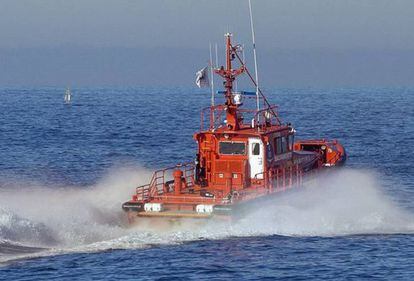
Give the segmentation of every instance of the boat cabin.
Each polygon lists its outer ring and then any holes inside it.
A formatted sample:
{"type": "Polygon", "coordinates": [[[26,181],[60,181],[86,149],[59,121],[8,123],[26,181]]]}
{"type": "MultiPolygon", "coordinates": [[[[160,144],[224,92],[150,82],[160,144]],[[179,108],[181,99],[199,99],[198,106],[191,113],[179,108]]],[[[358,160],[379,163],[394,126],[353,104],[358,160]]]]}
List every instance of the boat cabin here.
{"type": "Polygon", "coordinates": [[[259,127],[248,124],[241,124],[240,129],[236,131],[230,130],[225,126],[196,133],[194,137],[198,145],[198,151],[196,160],[195,183],[208,189],[219,190],[226,194],[233,190],[241,190],[254,185],[260,186],[265,184],[266,176],[267,172],[270,168],[275,169],[279,166],[285,166],[288,161],[292,162],[293,157],[294,131],[292,127],[287,125],[286,126],[273,124],[268,119],[267,124],[259,127]]]}

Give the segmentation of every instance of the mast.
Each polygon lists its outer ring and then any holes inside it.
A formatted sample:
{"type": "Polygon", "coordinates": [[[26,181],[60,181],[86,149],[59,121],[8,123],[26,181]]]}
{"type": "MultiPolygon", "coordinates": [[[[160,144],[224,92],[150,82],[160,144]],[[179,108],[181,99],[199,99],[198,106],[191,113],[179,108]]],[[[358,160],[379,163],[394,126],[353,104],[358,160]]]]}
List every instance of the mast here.
{"type": "MultiPolygon", "coordinates": [[[[211,88],[211,106],[214,107],[215,103],[214,97],[215,93],[214,84],[214,70],[212,56],[212,46],[210,42],[209,47],[210,59],[209,64],[210,66],[211,80],[210,84],[211,88]]],[[[214,121],[214,111],[212,111],[212,118],[214,121]]]]}
{"type": "Polygon", "coordinates": [[[236,53],[237,47],[233,47],[231,43],[232,33],[225,33],[226,41],[226,64],[225,68],[223,66],[215,70],[215,72],[224,78],[225,97],[226,101],[225,103],[226,107],[226,117],[227,125],[228,129],[233,130],[238,130],[240,126],[237,114],[237,106],[238,105],[234,104],[232,96],[233,92],[233,83],[236,77],[244,72],[244,65],[237,69],[232,69],[232,60],[236,57],[236,53]]]}
{"type": "Polygon", "coordinates": [[[230,33],[226,33],[226,74],[225,79],[226,77],[225,86],[226,91],[225,95],[226,99],[226,104],[228,105],[232,105],[232,98],[231,100],[234,79],[231,74],[232,66],[231,61],[232,61],[231,57],[232,53],[231,42],[231,38],[232,34],[230,33]]]}

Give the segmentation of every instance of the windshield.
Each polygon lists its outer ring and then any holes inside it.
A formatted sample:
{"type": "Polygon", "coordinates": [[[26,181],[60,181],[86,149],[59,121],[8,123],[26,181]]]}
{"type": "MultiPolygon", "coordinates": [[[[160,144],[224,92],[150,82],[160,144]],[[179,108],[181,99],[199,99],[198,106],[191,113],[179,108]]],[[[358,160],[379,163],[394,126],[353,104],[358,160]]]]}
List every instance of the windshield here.
{"type": "Polygon", "coordinates": [[[244,142],[220,142],[219,145],[219,152],[220,154],[229,155],[244,155],[245,153],[245,148],[246,146],[244,142]]]}

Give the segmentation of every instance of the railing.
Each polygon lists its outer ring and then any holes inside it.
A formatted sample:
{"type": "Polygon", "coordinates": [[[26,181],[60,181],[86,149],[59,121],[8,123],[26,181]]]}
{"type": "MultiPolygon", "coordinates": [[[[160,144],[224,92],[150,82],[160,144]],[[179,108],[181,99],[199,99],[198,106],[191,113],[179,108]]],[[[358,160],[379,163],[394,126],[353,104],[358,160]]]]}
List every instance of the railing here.
{"type": "Polygon", "coordinates": [[[283,190],[295,186],[301,186],[303,177],[303,169],[298,165],[293,165],[295,166],[285,167],[281,168],[271,169],[268,182],[269,189],[273,190],[283,190]]]}
{"type": "Polygon", "coordinates": [[[173,181],[168,181],[170,172],[177,169],[183,170],[183,178],[185,181],[185,185],[188,189],[194,185],[194,167],[193,163],[186,163],[160,170],[155,171],[149,184],[143,185],[136,188],[136,192],[137,200],[143,202],[147,202],[151,200],[167,201],[179,204],[195,204],[193,202],[211,204],[224,203],[226,199],[230,203],[234,200],[239,200],[256,197],[267,193],[280,192],[290,188],[302,186],[304,171],[299,165],[295,165],[287,167],[272,168],[266,173],[259,173],[255,175],[254,179],[256,183],[252,183],[254,188],[243,189],[236,191],[231,197],[223,199],[223,195],[219,196],[217,193],[215,197],[206,197],[186,195],[180,195],[178,196],[173,193],[173,181]],[[263,178],[258,181],[259,175],[263,175],[263,178]]]}
{"type": "Polygon", "coordinates": [[[281,123],[277,115],[277,107],[276,105],[272,105],[272,106],[262,109],[256,112],[254,116],[254,125],[260,128],[262,127],[265,128],[267,124],[278,124],[280,125],[281,123]]]}
{"type": "Polygon", "coordinates": [[[192,187],[194,184],[194,163],[183,163],[175,166],[155,171],[151,179],[150,183],[140,186],[136,188],[136,192],[137,200],[142,201],[147,201],[151,198],[156,196],[160,196],[171,191],[167,189],[174,187],[173,184],[168,184],[168,182],[172,180],[171,172],[174,170],[181,169],[183,172],[183,177],[185,181],[187,187],[192,187]]]}
{"type": "Polygon", "coordinates": [[[225,117],[223,113],[225,111],[224,109],[224,105],[218,105],[216,106],[212,106],[204,108],[201,111],[201,115],[200,130],[203,131],[205,123],[203,122],[208,121],[208,128],[211,129],[218,127],[220,123],[222,123],[223,119],[222,121],[223,116],[225,117]],[[206,120],[205,116],[209,116],[210,117],[206,120]]]}
{"type": "Polygon", "coordinates": [[[186,204],[194,204],[194,202],[201,203],[205,203],[212,204],[221,202],[221,196],[220,198],[212,197],[214,198],[209,197],[195,196],[187,196],[179,195],[181,196],[171,195],[158,195],[160,196],[155,196],[151,199],[163,201],[168,201],[176,203],[186,204]]]}
{"type": "MultiPolygon", "coordinates": [[[[237,111],[246,120],[253,120],[255,127],[264,127],[268,124],[281,124],[276,112],[277,107],[278,106],[274,105],[258,111],[255,109],[250,109],[238,108],[237,111]]],[[[207,107],[201,110],[201,114],[200,131],[204,130],[206,124],[210,130],[219,127],[220,125],[224,125],[225,111],[225,106],[221,104],[220,105],[207,107]],[[208,119],[205,117],[208,116],[208,119]]],[[[249,121],[247,124],[252,125],[249,121]]]]}
{"type": "Polygon", "coordinates": [[[295,166],[276,168],[271,168],[269,172],[267,173],[264,172],[256,174],[253,180],[255,180],[258,185],[255,185],[256,188],[252,189],[250,188],[246,190],[239,190],[236,192],[236,196],[234,196],[230,199],[228,203],[230,203],[234,200],[245,200],[250,198],[254,198],[269,193],[277,192],[281,192],[294,187],[298,187],[302,186],[304,172],[302,168],[298,165],[293,165],[295,166]],[[258,179],[258,175],[263,175],[263,179],[258,179]]]}
{"type": "Polygon", "coordinates": [[[147,185],[143,185],[136,188],[136,199],[139,201],[146,201],[150,198],[149,197],[150,184],[145,184],[147,185]]]}
{"type": "Polygon", "coordinates": [[[302,181],[303,173],[302,168],[297,165],[292,166],[277,168],[271,168],[266,176],[265,172],[258,173],[251,179],[256,180],[264,180],[263,187],[266,187],[270,189],[283,189],[288,188],[295,185],[300,185],[302,181]],[[259,175],[261,176],[259,179],[259,175]]]}

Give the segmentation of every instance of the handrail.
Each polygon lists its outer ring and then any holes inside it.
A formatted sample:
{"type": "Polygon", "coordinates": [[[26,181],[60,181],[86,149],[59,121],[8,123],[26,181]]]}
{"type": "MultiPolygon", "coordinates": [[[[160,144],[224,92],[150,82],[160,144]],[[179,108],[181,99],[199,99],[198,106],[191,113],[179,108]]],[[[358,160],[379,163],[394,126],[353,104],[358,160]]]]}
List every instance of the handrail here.
{"type": "Polygon", "coordinates": [[[201,119],[200,126],[201,132],[204,128],[204,116],[206,111],[209,110],[210,110],[209,115],[210,115],[209,122],[209,129],[213,129],[214,128],[216,124],[215,123],[222,117],[222,113],[226,110],[224,110],[225,106],[221,104],[218,104],[220,105],[206,107],[201,110],[201,119]],[[217,109],[218,113],[219,114],[213,114],[214,111],[215,113],[217,109]]]}
{"type": "MultiPolygon", "coordinates": [[[[270,123],[271,121],[272,115],[278,122],[278,118],[276,112],[275,114],[277,107],[276,105],[273,105],[266,108],[260,109],[262,110],[256,111],[256,112],[254,116],[254,124],[260,125],[262,125],[258,123],[258,118],[260,114],[263,115],[267,113],[269,113],[271,114],[270,123]]],[[[266,120],[266,118],[261,118],[263,121],[263,119],[266,120]]],[[[265,117],[264,115],[263,117],[265,117]]],[[[279,124],[281,124],[280,122],[279,124]]]]}
{"type": "MultiPolygon", "coordinates": [[[[166,177],[165,173],[170,170],[177,168],[183,168],[183,176],[188,186],[194,185],[193,170],[193,163],[184,163],[164,169],[157,170],[153,175],[151,182],[148,184],[137,187],[136,190],[137,200],[145,202],[152,200],[169,201],[186,204],[191,204],[195,202],[201,202],[215,204],[219,202],[223,205],[224,200],[223,196],[217,196],[213,198],[197,196],[187,196],[183,194],[178,196],[165,190],[165,181],[166,177]],[[159,188],[161,185],[162,189],[159,188]]],[[[292,187],[295,185],[301,186],[304,173],[304,170],[298,164],[287,167],[276,167],[270,168],[269,172],[257,173],[253,179],[257,179],[258,174],[263,174],[263,178],[264,182],[257,186],[259,189],[255,189],[258,193],[261,188],[263,190],[259,192],[278,192],[292,187]]],[[[245,193],[243,189],[238,191],[237,189],[238,197],[251,196],[249,192],[245,193]]],[[[232,199],[239,200],[236,197],[232,199]]]]}
{"type": "Polygon", "coordinates": [[[222,198],[213,198],[198,196],[186,196],[166,195],[157,195],[159,196],[154,196],[153,199],[158,200],[169,200],[184,203],[192,203],[196,200],[197,202],[210,203],[214,203],[221,202],[222,198]]]}
{"type": "MultiPolygon", "coordinates": [[[[223,114],[225,111],[225,106],[221,104],[218,105],[206,107],[201,110],[200,130],[203,131],[204,129],[204,125],[205,121],[209,120],[209,128],[210,130],[215,128],[217,124],[215,123],[222,118],[223,114]],[[209,114],[211,118],[205,119],[208,110],[210,110],[209,114]],[[214,111],[218,114],[213,114],[214,111]]],[[[271,114],[271,119],[275,119],[277,124],[281,124],[278,118],[277,113],[277,105],[271,105],[267,107],[260,110],[244,108],[238,108],[237,111],[241,113],[249,113],[254,114],[253,118],[255,126],[260,126],[265,124],[263,123],[259,125],[258,118],[261,113],[265,117],[264,114],[268,112],[271,114]]],[[[266,118],[260,118],[263,120],[266,120],[266,118]]]]}
{"type": "Polygon", "coordinates": [[[137,187],[136,192],[137,198],[141,198],[138,200],[146,201],[155,196],[159,196],[167,192],[165,189],[166,179],[166,172],[177,169],[183,168],[183,176],[188,186],[194,186],[193,174],[194,164],[191,162],[187,162],[185,163],[181,163],[174,166],[169,167],[162,169],[156,170],[153,174],[149,184],[145,184],[137,187]]]}

